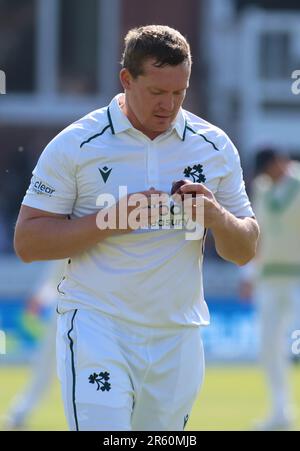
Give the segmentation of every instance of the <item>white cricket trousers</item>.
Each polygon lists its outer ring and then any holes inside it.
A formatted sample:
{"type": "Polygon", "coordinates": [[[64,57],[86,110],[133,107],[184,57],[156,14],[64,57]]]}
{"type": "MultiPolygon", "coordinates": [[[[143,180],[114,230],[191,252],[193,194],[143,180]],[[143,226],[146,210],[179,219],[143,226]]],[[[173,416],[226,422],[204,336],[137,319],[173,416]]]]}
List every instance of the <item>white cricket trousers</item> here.
{"type": "Polygon", "coordinates": [[[257,284],[255,296],[260,320],[260,337],[261,363],[265,372],[266,378],[270,392],[271,404],[271,414],[275,416],[288,416],[290,412],[292,401],[291,403],[290,385],[288,381],[288,370],[292,344],[291,337],[292,331],[296,324],[300,325],[300,316],[297,318],[300,312],[300,285],[299,281],[293,279],[281,277],[282,278],[273,278],[263,279],[257,284]]]}
{"type": "Polygon", "coordinates": [[[64,408],[70,430],[93,430],[97,431],[130,430],[183,430],[202,383],[204,375],[204,355],[200,331],[200,327],[156,328],[137,325],[110,317],[94,310],[78,309],[58,315],[57,336],[57,352],[58,374],[61,384],[64,408]]]}

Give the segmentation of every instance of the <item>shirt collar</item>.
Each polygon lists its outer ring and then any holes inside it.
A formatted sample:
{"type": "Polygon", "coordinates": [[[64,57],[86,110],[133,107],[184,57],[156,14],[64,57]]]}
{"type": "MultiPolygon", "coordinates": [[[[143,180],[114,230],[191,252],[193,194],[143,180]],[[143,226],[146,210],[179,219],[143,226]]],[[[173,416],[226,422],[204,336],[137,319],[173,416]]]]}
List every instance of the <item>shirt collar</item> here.
{"type": "MultiPolygon", "coordinates": [[[[109,105],[108,110],[108,117],[109,121],[113,134],[117,134],[131,129],[136,130],[123,112],[120,107],[119,102],[120,97],[125,94],[120,93],[113,98],[109,105]]],[[[181,107],[170,129],[170,130],[175,130],[181,140],[185,139],[186,120],[184,112],[181,107]]]]}
{"type": "Polygon", "coordinates": [[[177,115],[173,124],[173,129],[175,129],[180,139],[184,141],[185,137],[186,128],[187,122],[184,112],[184,111],[181,107],[177,115]]]}
{"type": "Polygon", "coordinates": [[[117,134],[125,131],[129,129],[133,129],[134,127],[126,116],[121,109],[119,105],[119,101],[120,97],[125,94],[117,94],[111,101],[108,107],[108,117],[113,134],[117,134]]]}

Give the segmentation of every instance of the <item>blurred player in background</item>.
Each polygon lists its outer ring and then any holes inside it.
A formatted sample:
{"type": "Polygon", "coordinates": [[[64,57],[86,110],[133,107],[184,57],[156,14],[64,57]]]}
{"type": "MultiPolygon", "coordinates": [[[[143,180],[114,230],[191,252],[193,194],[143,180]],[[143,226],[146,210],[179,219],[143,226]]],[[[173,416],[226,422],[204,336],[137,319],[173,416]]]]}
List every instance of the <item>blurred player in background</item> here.
{"type": "Polygon", "coordinates": [[[7,429],[23,428],[31,413],[41,400],[44,395],[49,389],[55,374],[55,352],[56,330],[56,314],[55,310],[57,302],[57,287],[62,278],[65,265],[65,260],[58,260],[48,265],[47,269],[42,280],[39,284],[33,295],[29,300],[26,314],[38,316],[43,309],[50,309],[50,315],[44,335],[39,346],[32,365],[32,373],[31,378],[25,389],[13,399],[11,406],[8,411],[5,427],[7,429]]]}
{"type": "Polygon", "coordinates": [[[255,300],[259,315],[260,323],[260,341],[261,361],[265,374],[271,397],[271,411],[266,420],[256,425],[259,429],[270,430],[288,428],[292,425],[293,415],[291,395],[288,379],[288,369],[291,351],[291,333],[296,324],[300,327],[299,307],[300,303],[300,166],[298,162],[292,161],[287,157],[272,149],[265,149],[258,153],[256,159],[256,169],[258,174],[253,183],[253,207],[260,226],[261,234],[258,253],[256,259],[241,269],[241,297],[255,300]]]}

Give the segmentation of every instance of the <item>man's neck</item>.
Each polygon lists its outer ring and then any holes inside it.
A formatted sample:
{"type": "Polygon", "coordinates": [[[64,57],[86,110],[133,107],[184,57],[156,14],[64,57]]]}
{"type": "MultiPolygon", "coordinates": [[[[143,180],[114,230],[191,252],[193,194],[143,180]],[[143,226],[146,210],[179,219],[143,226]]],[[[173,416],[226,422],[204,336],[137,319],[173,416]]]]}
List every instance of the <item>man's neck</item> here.
{"type": "Polygon", "coordinates": [[[141,124],[128,104],[128,103],[124,94],[118,99],[120,108],[124,114],[130,122],[134,128],[140,131],[150,139],[153,140],[163,132],[155,132],[147,129],[141,124]]]}

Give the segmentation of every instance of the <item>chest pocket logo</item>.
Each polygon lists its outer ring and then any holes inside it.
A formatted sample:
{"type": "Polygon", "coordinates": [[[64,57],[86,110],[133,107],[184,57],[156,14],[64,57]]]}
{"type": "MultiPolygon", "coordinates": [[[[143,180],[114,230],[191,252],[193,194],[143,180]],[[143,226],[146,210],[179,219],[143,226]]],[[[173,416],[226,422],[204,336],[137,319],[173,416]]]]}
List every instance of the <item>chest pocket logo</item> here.
{"type": "Polygon", "coordinates": [[[183,174],[184,172],[185,177],[190,178],[192,178],[194,183],[201,183],[206,181],[206,178],[204,174],[203,173],[203,167],[201,164],[197,164],[192,167],[188,166],[188,167],[184,169],[183,174]]]}
{"type": "Polygon", "coordinates": [[[104,168],[98,168],[104,182],[105,183],[106,183],[109,177],[112,170],[112,168],[109,169],[107,166],[102,167],[104,168]]]}

